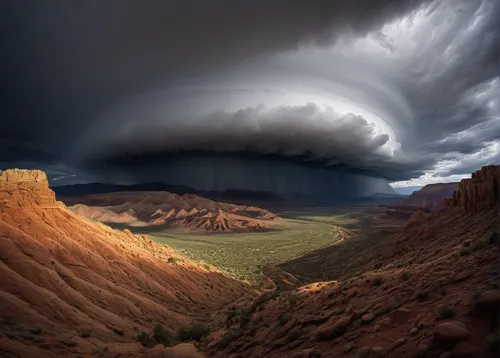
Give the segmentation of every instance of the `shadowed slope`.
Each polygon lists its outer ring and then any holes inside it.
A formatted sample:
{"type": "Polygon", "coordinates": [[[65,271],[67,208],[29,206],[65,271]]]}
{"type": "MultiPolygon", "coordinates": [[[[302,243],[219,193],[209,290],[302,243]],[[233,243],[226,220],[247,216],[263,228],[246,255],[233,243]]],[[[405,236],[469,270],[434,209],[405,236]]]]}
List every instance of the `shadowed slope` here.
{"type": "MultiPolygon", "coordinates": [[[[236,315],[229,312],[225,327],[211,335],[207,347],[218,357],[287,357],[300,358],[323,357],[497,357],[500,353],[500,310],[499,261],[500,219],[497,196],[486,197],[487,190],[482,190],[480,195],[467,195],[469,202],[459,201],[433,214],[417,211],[404,226],[391,235],[378,234],[346,240],[339,244],[279,266],[294,275],[323,280],[281,294],[276,297],[260,298],[236,315]],[[464,213],[463,203],[468,208],[476,208],[473,215],[464,213]]],[[[499,183],[500,176],[493,178],[491,169],[484,168],[477,178],[488,178],[487,183],[499,183]]],[[[460,187],[476,193],[473,184],[485,188],[482,180],[462,182],[460,187]]],[[[496,194],[499,186],[489,185],[490,193],[496,194]]]]}

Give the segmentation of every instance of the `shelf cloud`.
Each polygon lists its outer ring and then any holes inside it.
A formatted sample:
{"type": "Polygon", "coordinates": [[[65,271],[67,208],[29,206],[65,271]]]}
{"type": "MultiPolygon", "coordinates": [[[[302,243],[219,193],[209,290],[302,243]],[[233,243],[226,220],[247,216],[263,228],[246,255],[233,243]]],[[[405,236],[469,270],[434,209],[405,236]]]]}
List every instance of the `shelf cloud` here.
{"type": "MultiPolygon", "coordinates": [[[[333,171],[382,180],[401,187],[456,180],[486,164],[497,164],[500,160],[500,2],[491,0],[323,1],[141,1],[50,1],[21,1],[4,5],[1,17],[3,57],[0,61],[2,73],[2,125],[0,133],[5,149],[0,162],[1,167],[17,165],[45,168],[65,168],[54,172],[58,184],[89,180],[112,180],[118,172],[121,178],[182,181],[176,161],[191,158],[193,169],[184,169],[187,177],[204,175],[196,158],[211,157],[210,161],[247,160],[249,168],[284,161],[295,174],[303,170],[304,181],[313,183],[319,172],[333,171]],[[147,162],[150,178],[133,176],[141,162],[147,162]],[[153,167],[161,168],[162,178],[155,178],[153,167]]],[[[224,178],[224,187],[242,186],[242,178],[233,183],[224,178]]]]}

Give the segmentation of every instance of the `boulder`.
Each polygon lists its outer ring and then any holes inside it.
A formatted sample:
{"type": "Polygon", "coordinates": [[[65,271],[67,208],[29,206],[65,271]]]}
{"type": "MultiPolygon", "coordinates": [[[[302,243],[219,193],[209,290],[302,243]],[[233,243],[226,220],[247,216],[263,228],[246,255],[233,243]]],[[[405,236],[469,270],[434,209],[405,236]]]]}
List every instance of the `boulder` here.
{"type": "Polygon", "coordinates": [[[363,324],[367,324],[372,322],[375,318],[374,314],[370,313],[366,313],[368,314],[364,314],[361,318],[361,321],[363,324]]]}
{"type": "Polygon", "coordinates": [[[483,307],[492,307],[492,308],[496,307],[500,307],[500,290],[490,290],[482,293],[477,300],[477,305],[483,307]]]}
{"type": "Polygon", "coordinates": [[[452,320],[443,322],[438,325],[437,326],[434,333],[434,342],[438,345],[443,346],[452,345],[458,343],[459,341],[466,340],[470,335],[470,333],[466,326],[460,322],[452,320]]]}
{"type": "Polygon", "coordinates": [[[429,346],[426,344],[422,344],[424,343],[417,345],[417,355],[418,357],[422,357],[425,356],[425,355],[429,349],[429,346]]]}

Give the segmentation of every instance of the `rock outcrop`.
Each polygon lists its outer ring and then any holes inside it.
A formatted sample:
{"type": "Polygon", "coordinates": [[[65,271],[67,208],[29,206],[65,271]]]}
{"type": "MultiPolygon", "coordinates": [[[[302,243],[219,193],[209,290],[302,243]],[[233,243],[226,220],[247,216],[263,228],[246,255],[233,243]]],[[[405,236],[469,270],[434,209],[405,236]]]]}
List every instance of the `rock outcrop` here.
{"type": "Polygon", "coordinates": [[[56,205],[56,201],[54,192],[48,188],[48,182],[46,174],[43,171],[35,170],[8,169],[10,170],[0,171],[0,206],[18,206],[35,204],[38,205],[56,205]]]}
{"type": "Polygon", "coordinates": [[[485,166],[480,170],[473,173],[471,179],[464,179],[459,183],[458,188],[452,195],[452,197],[443,200],[443,207],[457,207],[466,213],[476,214],[480,212],[495,209],[500,209],[500,166],[485,166]]]}
{"type": "Polygon", "coordinates": [[[425,186],[419,190],[412,193],[409,197],[405,199],[402,205],[429,209],[430,210],[437,210],[441,208],[442,203],[443,199],[451,196],[453,192],[457,189],[458,183],[441,183],[437,184],[430,184],[425,186]]]}

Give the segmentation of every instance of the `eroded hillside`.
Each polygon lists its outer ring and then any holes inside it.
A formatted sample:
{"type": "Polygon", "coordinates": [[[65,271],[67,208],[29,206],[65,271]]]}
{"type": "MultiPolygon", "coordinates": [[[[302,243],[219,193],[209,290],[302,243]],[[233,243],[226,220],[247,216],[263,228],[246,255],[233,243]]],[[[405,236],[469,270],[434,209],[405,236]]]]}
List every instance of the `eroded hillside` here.
{"type": "Polygon", "coordinates": [[[194,229],[200,229],[211,232],[226,232],[261,231],[270,228],[269,221],[276,219],[276,215],[266,210],[253,206],[237,205],[226,203],[218,202],[192,194],[179,195],[167,192],[119,192],[113,193],[63,198],[70,210],[93,220],[108,223],[126,224],[132,226],[149,226],[171,228],[194,229]]]}
{"type": "Polygon", "coordinates": [[[238,298],[253,293],[247,286],[205,267],[201,267],[180,256],[168,247],[160,245],[143,236],[136,236],[127,231],[118,231],[75,214],[55,199],[54,193],[49,189],[45,174],[39,171],[7,170],[0,173],[0,355],[16,357],[103,356],[141,356],[144,349],[136,338],[141,331],[149,332],[158,322],[174,335],[182,327],[238,298]]]}

